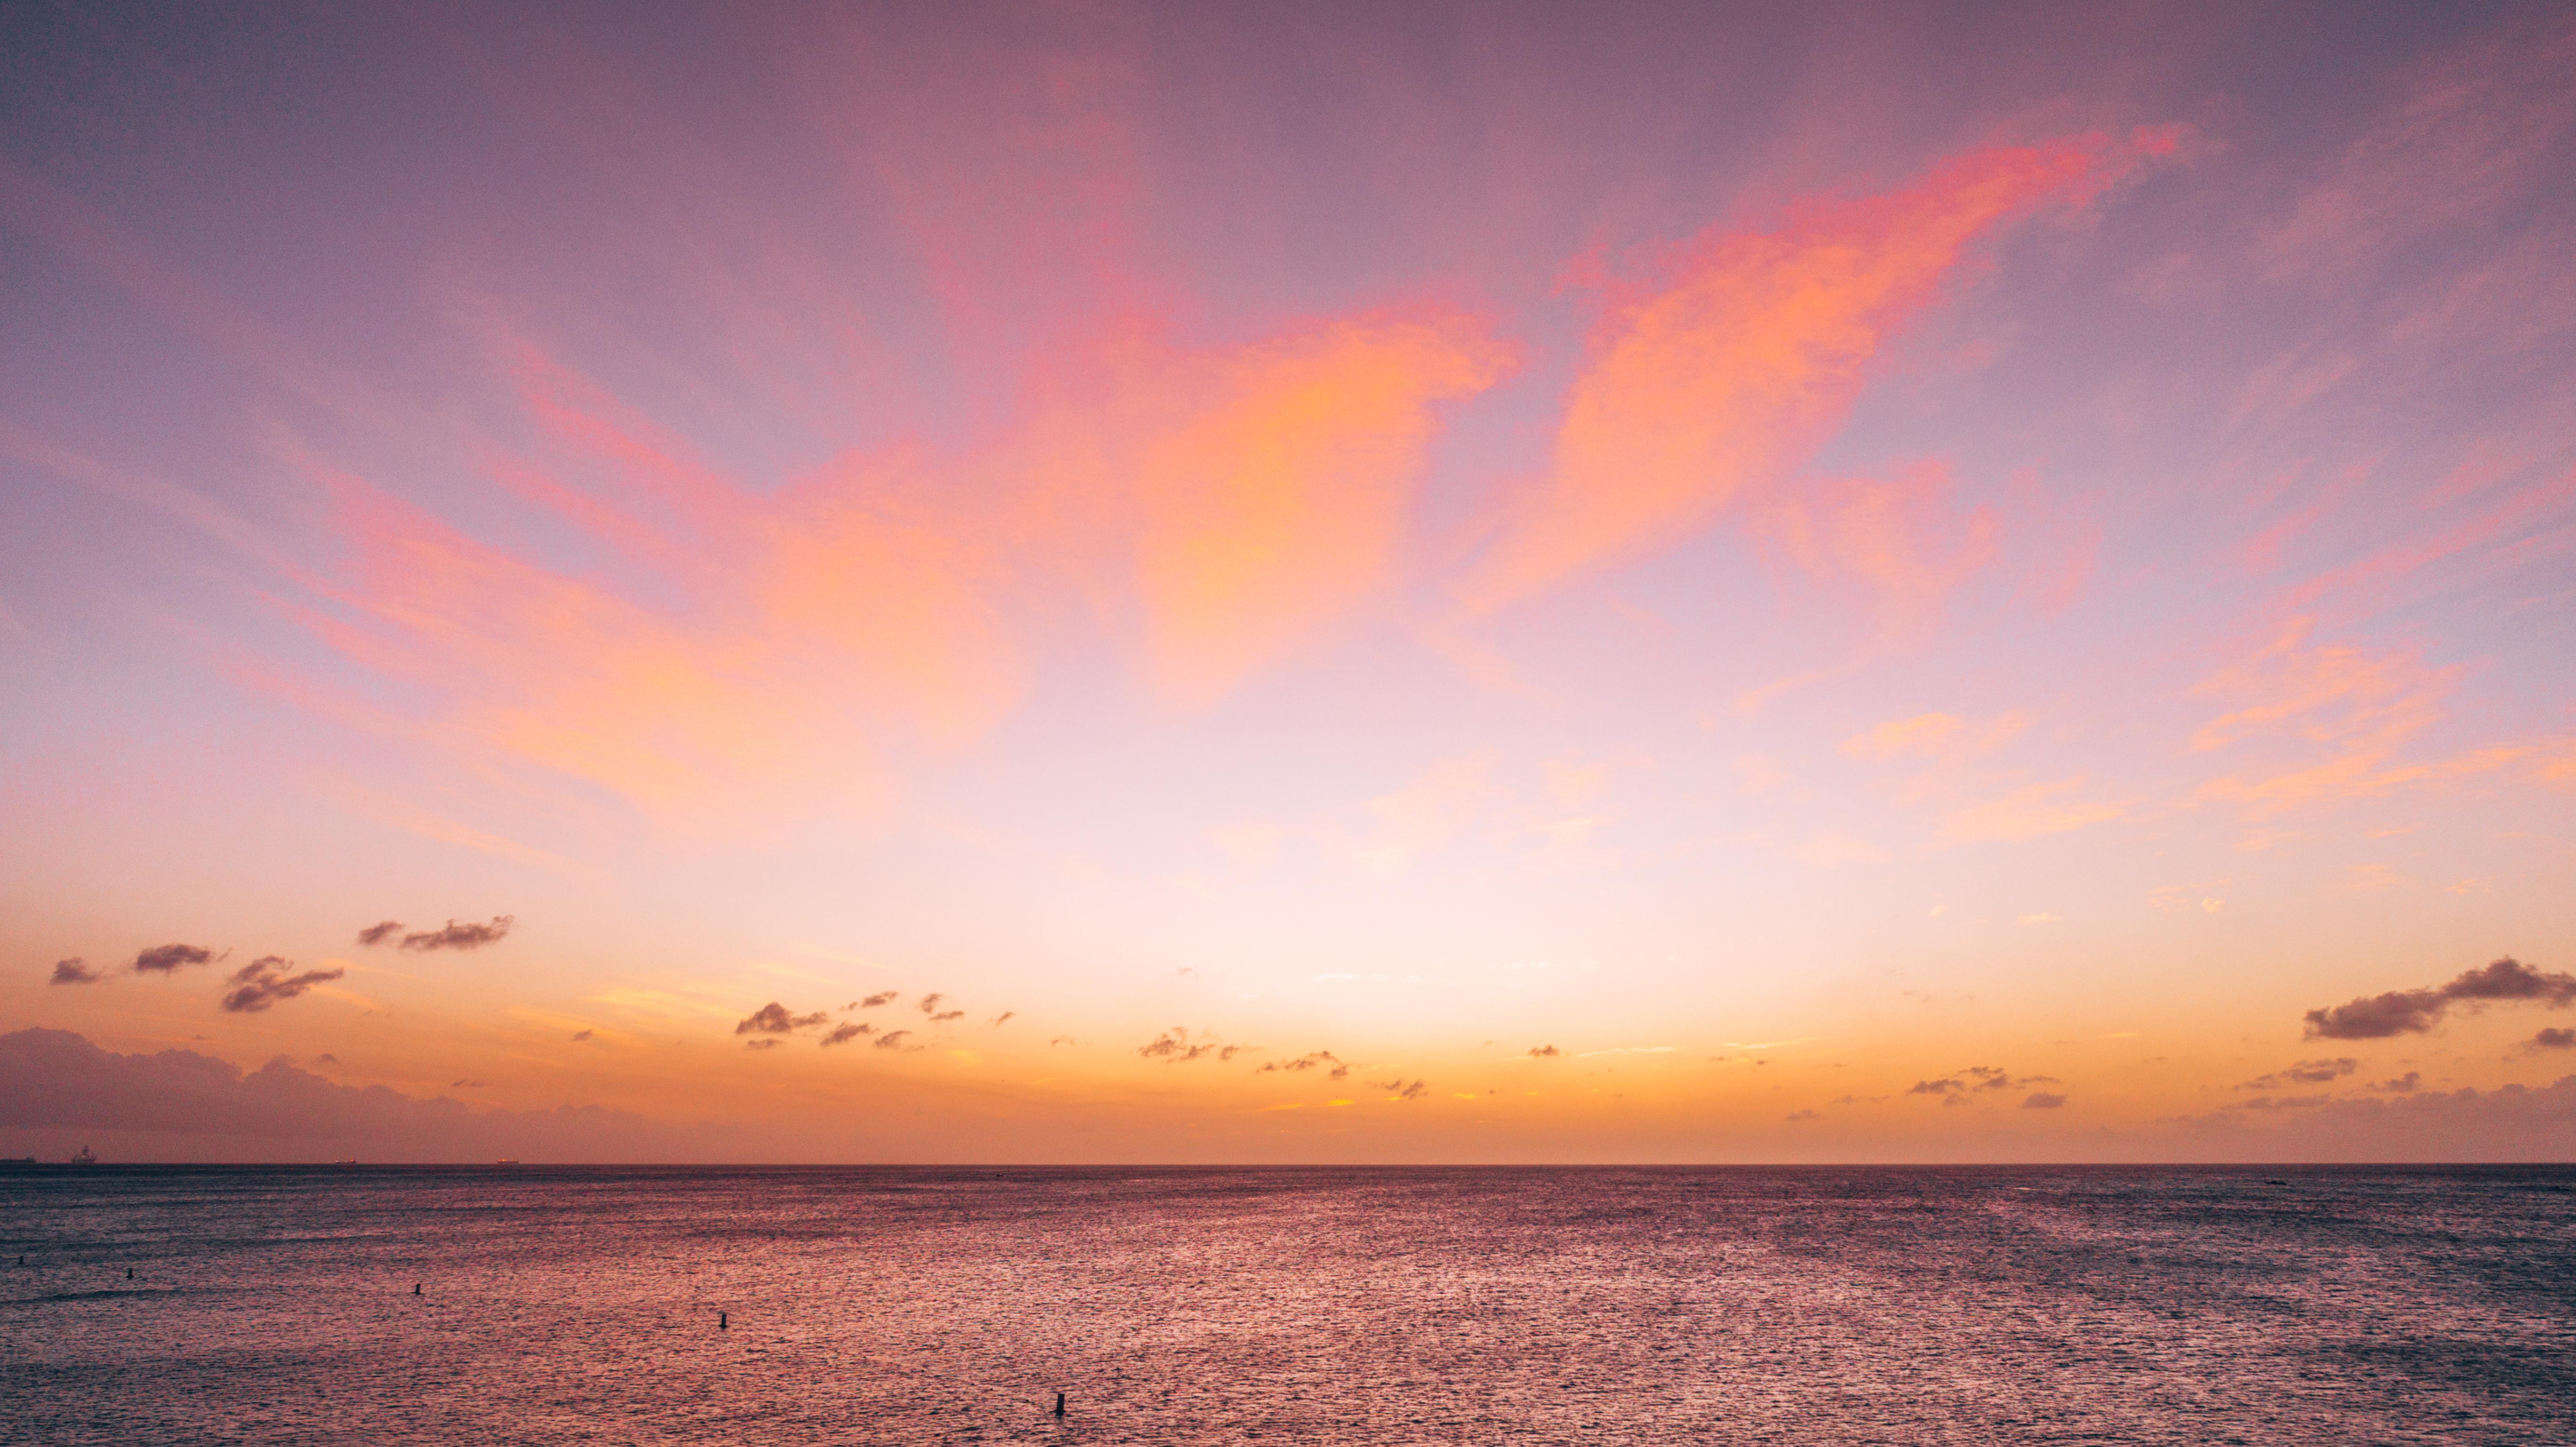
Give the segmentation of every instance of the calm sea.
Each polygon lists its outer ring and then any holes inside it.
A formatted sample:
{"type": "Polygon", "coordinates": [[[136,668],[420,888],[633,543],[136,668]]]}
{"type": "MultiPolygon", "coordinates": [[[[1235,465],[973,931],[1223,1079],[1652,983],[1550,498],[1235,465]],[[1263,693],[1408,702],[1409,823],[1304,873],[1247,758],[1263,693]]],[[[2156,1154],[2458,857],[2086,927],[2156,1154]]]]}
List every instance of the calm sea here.
{"type": "Polygon", "coordinates": [[[499,1169],[50,1169],[0,1177],[0,1435],[11,1443],[1782,1443],[2576,1443],[2576,1169],[863,1170],[499,1169]]]}

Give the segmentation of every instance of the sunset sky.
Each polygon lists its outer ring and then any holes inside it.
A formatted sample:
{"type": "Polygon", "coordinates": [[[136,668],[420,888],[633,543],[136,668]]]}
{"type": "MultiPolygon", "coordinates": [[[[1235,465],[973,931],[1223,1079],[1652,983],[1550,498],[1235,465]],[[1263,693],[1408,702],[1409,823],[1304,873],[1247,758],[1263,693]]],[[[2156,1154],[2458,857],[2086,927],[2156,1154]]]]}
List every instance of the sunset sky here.
{"type": "Polygon", "coordinates": [[[0,1154],[156,1159],[991,1161],[1750,1161],[2576,1157],[2576,22],[2560,7],[1434,5],[304,8],[11,5],[0,47],[0,1154]]]}

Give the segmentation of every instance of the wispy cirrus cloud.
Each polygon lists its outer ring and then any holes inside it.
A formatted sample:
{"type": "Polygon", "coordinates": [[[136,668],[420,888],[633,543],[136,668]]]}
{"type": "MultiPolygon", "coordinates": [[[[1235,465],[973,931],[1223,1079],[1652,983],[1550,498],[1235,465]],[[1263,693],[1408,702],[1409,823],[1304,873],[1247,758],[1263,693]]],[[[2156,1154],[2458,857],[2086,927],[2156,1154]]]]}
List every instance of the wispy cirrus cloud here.
{"type": "MultiPolygon", "coordinates": [[[[1712,229],[1679,250],[1652,281],[1612,291],[1568,400],[1547,473],[1522,497],[1461,592],[1472,610],[1489,611],[1595,569],[1635,558],[1704,528],[1745,490],[1777,482],[1803,462],[1843,419],[1878,348],[1937,295],[1940,283],[1980,234],[2050,198],[2081,197],[2115,171],[2114,147],[2093,139],[1977,152],[1952,160],[1912,188],[1869,199],[1816,205],[1771,232],[1712,229]]],[[[1858,490],[1783,518],[1792,547],[1818,562],[1875,573],[1917,601],[1934,574],[1911,544],[1890,546],[1891,496],[1858,490]]]]}

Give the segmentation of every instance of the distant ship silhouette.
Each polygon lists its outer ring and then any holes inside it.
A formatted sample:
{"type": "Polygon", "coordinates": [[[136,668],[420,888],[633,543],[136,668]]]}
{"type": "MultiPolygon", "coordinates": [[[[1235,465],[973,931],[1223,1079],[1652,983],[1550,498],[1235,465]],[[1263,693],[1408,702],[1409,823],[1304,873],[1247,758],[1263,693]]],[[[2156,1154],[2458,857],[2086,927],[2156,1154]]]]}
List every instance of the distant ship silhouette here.
{"type": "Polygon", "coordinates": [[[77,1153],[68,1160],[68,1164],[80,1166],[93,1165],[97,1163],[97,1158],[91,1148],[85,1144],[77,1153]]]}

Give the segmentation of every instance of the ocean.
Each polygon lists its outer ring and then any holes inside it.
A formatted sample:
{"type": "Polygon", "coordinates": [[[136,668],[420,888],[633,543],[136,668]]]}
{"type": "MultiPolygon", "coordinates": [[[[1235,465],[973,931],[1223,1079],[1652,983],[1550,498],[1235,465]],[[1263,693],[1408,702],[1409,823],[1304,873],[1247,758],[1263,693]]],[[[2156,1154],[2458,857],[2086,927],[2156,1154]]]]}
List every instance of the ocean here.
{"type": "Polygon", "coordinates": [[[0,1175],[0,1438],[13,1443],[1231,1443],[2330,1444],[2576,1443],[2576,1168],[879,1169],[494,1168],[39,1168],[0,1175]]]}

